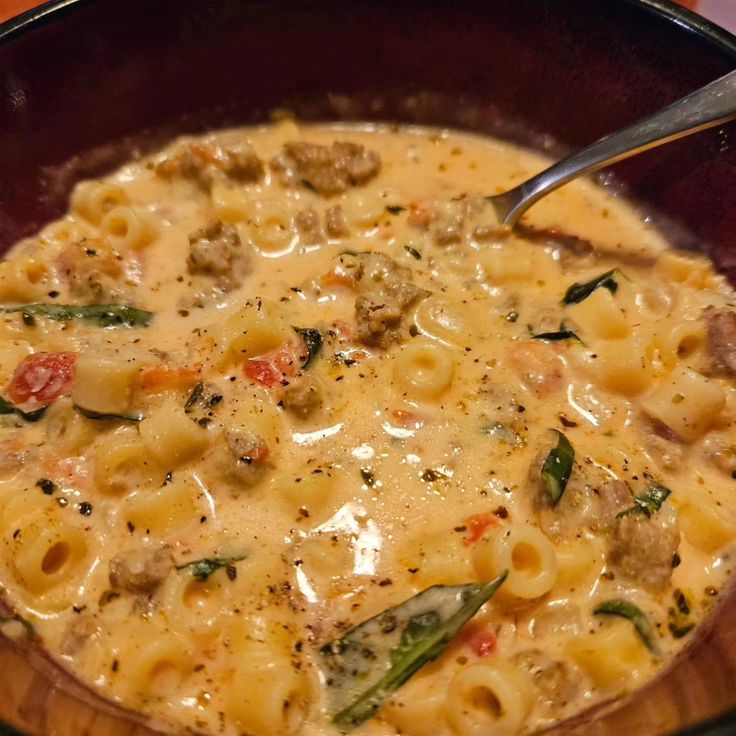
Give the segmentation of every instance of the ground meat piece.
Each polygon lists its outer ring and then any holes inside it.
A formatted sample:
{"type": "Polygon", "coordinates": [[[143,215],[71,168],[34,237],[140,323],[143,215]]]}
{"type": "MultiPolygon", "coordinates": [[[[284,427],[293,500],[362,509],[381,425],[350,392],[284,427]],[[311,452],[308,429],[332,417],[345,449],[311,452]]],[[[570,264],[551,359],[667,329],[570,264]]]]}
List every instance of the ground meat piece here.
{"type": "Polygon", "coordinates": [[[644,416],[641,420],[639,431],[643,444],[654,461],[664,468],[676,468],[682,460],[683,447],[676,434],[663,423],[653,418],[644,416]]]}
{"type": "Polygon", "coordinates": [[[97,635],[100,631],[100,627],[94,614],[85,613],[73,619],[67,627],[60,643],[59,649],[61,654],[68,655],[74,655],[78,653],[88,641],[97,635]]]}
{"type": "Polygon", "coordinates": [[[349,234],[349,230],[346,218],[343,210],[340,205],[336,205],[327,209],[325,213],[326,229],[329,236],[335,238],[344,237],[349,234]]]}
{"type": "Polygon", "coordinates": [[[366,344],[385,348],[393,342],[399,341],[401,336],[400,329],[403,314],[400,306],[394,301],[375,300],[365,296],[359,296],[355,303],[355,311],[358,340],[366,344]]]}
{"type": "Polygon", "coordinates": [[[184,147],[171,157],[167,157],[157,165],[155,170],[158,175],[165,178],[182,178],[191,180],[208,190],[214,182],[220,180],[231,180],[240,183],[257,182],[263,175],[264,169],[263,164],[251,146],[244,144],[235,149],[228,149],[201,143],[193,143],[184,147]]]}
{"type": "Polygon", "coordinates": [[[282,392],[281,400],[285,409],[301,418],[306,418],[321,407],[323,403],[322,393],[316,379],[308,374],[292,379],[282,392]]]}
{"type": "Polygon", "coordinates": [[[556,505],[552,506],[546,487],[541,478],[541,469],[549,450],[543,450],[537,455],[530,468],[529,475],[531,482],[538,488],[535,503],[541,528],[550,536],[559,539],[576,535],[582,529],[603,533],[610,532],[615,528],[617,514],[633,505],[633,495],[627,484],[619,480],[609,480],[594,486],[586,482],[575,467],[563,494],[556,505]]]}
{"type": "Polygon", "coordinates": [[[110,560],[109,567],[109,581],[112,588],[129,592],[149,594],[153,592],[169,573],[174,566],[174,561],[170,552],[165,547],[156,550],[142,549],[130,550],[119,553],[110,560]]]}
{"type": "Polygon", "coordinates": [[[609,549],[608,559],[616,572],[626,578],[636,582],[653,591],[658,591],[664,588],[671,578],[673,557],[679,546],[680,536],[676,513],[672,506],[665,504],[661,509],[650,516],[640,513],[629,513],[617,519],[613,540],[609,549]]]}
{"type": "Polygon", "coordinates": [[[56,262],[57,269],[61,278],[67,282],[71,296],[90,304],[110,303],[118,301],[126,292],[122,283],[124,275],[123,259],[106,240],[99,239],[87,239],[68,246],[61,252],[56,262]]]}
{"type": "Polygon", "coordinates": [[[280,173],[282,182],[286,185],[305,184],[324,196],[328,196],[344,192],[351,186],[361,185],[376,176],[380,168],[380,158],[377,153],[367,150],[361,145],[349,142],[334,142],[331,147],[303,142],[285,143],[282,153],[273,159],[271,163],[272,168],[280,173]]]}
{"type": "Polygon", "coordinates": [[[579,687],[579,682],[565,663],[551,657],[538,649],[530,649],[516,654],[510,659],[514,664],[529,674],[537,690],[547,705],[562,706],[571,701],[577,694],[579,687]]]}
{"type": "Polygon", "coordinates": [[[248,253],[242,245],[237,231],[234,226],[225,224],[216,219],[205,227],[194,232],[189,235],[190,252],[187,261],[189,272],[194,275],[205,274],[216,278],[218,288],[223,291],[230,291],[240,285],[249,268],[250,262],[248,253]]]}
{"type": "Polygon", "coordinates": [[[226,431],[226,441],[229,454],[235,461],[232,471],[236,478],[247,485],[254,485],[264,476],[268,469],[269,448],[265,441],[257,432],[247,431],[226,431]]]}
{"type": "Polygon", "coordinates": [[[714,371],[730,377],[736,376],[736,313],[727,309],[711,309],[705,310],[704,317],[706,324],[708,340],[708,348],[711,358],[714,371]]]}
{"type": "Polygon", "coordinates": [[[319,214],[313,209],[309,208],[298,212],[295,217],[294,222],[299,233],[301,242],[306,245],[314,245],[323,242],[325,238],[321,226],[319,214]]]}

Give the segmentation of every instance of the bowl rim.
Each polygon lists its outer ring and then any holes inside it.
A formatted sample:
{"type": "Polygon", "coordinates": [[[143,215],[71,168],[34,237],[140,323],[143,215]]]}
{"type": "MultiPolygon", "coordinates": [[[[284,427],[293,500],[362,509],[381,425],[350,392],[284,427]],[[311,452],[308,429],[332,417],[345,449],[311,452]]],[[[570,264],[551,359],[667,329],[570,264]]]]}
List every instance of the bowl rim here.
{"type": "MultiPolygon", "coordinates": [[[[658,17],[664,21],[675,25],[731,58],[736,66],[736,35],[698,14],[670,0],[612,0],[623,5],[627,5],[658,17]]],[[[0,46],[26,33],[51,23],[92,3],[101,0],[49,0],[0,24],[0,46]]],[[[736,708],[725,711],[714,718],[684,729],[673,736],[733,736],[736,723],[736,708]]],[[[0,736],[24,736],[4,721],[0,720],[0,736]]]]}

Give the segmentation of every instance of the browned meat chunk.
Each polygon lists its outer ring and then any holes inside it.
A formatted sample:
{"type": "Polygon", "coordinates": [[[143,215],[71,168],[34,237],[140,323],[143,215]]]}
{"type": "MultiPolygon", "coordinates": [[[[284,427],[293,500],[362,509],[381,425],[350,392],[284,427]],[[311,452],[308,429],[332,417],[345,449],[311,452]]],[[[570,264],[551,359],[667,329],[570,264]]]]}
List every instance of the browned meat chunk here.
{"type": "Polygon", "coordinates": [[[189,272],[194,275],[205,274],[216,278],[218,288],[223,291],[229,291],[238,287],[249,268],[250,262],[249,255],[242,245],[237,230],[231,225],[223,224],[220,220],[215,220],[203,228],[191,233],[189,237],[190,251],[187,261],[189,272]]]}
{"type": "Polygon", "coordinates": [[[256,432],[244,430],[245,431],[226,431],[226,441],[230,456],[236,461],[233,470],[235,478],[247,485],[252,485],[259,481],[265,474],[269,466],[268,459],[270,453],[269,448],[264,439],[256,432]]]}
{"type": "Polygon", "coordinates": [[[642,513],[631,513],[620,517],[617,521],[611,546],[607,557],[617,573],[655,592],[665,587],[671,578],[673,557],[679,546],[680,536],[676,513],[672,507],[665,504],[662,509],[648,517],[642,513]]]}
{"type": "Polygon", "coordinates": [[[182,178],[192,180],[207,190],[217,180],[231,180],[240,183],[256,182],[262,178],[264,170],[263,163],[249,145],[240,146],[237,150],[199,143],[194,143],[186,146],[178,152],[160,162],[155,170],[158,175],[165,178],[182,178]]]}
{"type": "Polygon", "coordinates": [[[310,208],[298,212],[296,216],[294,222],[299,233],[301,242],[306,245],[314,245],[323,242],[325,238],[322,229],[319,215],[315,210],[310,208]]]}
{"type": "Polygon", "coordinates": [[[320,408],[323,404],[322,393],[316,379],[308,375],[303,375],[290,380],[288,385],[283,389],[281,398],[284,408],[300,418],[306,418],[320,408]]]}
{"type": "Polygon", "coordinates": [[[727,376],[732,377],[736,376],[736,313],[727,309],[708,309],[704,314],[708,338],[708,347],[711,357],[714,370],[727,376]]]}
{"type": "Polygon", "coordinates": [[[521,652],[512,657],[512,662],[522,670],[527,672],[543,700],[548,706],[563,706],[572,700],[577,694],[579,687],[578,681],[565,663],[554,659],[537,648],[521,652]]]}
{"type": "Polygon", "coordinates": [[[541,528],[549,535],[556,538],[567,538],[575,535],[583,528],[602,533],[611,532],[615,527],[617,514],[633,505],[633,496],[627,484],[618,480],[609,480],[595,486],[589,484],[574,470],[566,488],[557,505],[552,506],[544,484],[541,478],[541,468],[547,456],[547,451],[543,451],[537,456],[530,469],[530,479],[539,488],[535,501],[541,528]]]}
{"type": "Polygon", "coordinates": [[[326,229],[329,236],[334,238],[345,237],[350,233],[343,209],[340,205],[336,205],[327,209],[325,213],[326,229]]]}
{"type": "Polygon", "coordinates": [[[385,348],[393,342],[399,341],[401,336],[400,330],[403,314],[401,307],[395,302],[391,301],[376,300],[365,296],[359,296],[355,303],[355,311],[357,327],[357,336],[360,341],[366,344],[385,348]]]}
{"type": "Polygon", "coordinates": [[[88,239],[68,246],[61,252],[56,262],[58,273],[68,284],[70,295],[89,304],[109,303],[119,300],[126,292],[121,283],[124,275],[123,258],[103,239],[88,239]]]}
{"type": "Polygon", "coordinates": [[[272,160],[271,166],[280,173],[282,182],[287,185],[303,184],[326,196],[342,193],[352,186],[362,185],[377,175],[380,168],[380,157],[375,152],[367,150],[361,145],[349,142],[334,142],[331,147],[303,142],[285,143],[282,153],[272,160]]]}
{"type": "Polygon", "coordinates": [[[109,562],[109,581],[112,588],[133,593],[151,594],[169,573],[174,566],[174,561],[170,552],[164,548],[155,550],[141,549],[125,551],[114,556],[109,562]]]}

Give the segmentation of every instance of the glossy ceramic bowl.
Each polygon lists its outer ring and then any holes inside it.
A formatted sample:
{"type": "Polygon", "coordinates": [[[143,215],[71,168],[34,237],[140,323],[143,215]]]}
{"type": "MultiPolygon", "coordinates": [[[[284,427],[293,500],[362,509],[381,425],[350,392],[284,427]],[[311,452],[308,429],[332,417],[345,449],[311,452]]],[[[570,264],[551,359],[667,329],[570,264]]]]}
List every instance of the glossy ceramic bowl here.
{"type": "MultiPolygon", "coordinates": [[[[736,38],[663,0],[245,0],[58,0],[0,27],[0,251],[63,212],[74,181],[107,172],[135,152],[150,150],[175,134],[267,120],[275,109],[288,108],[304,119],[370,119],[439,124],[491,133],[558,153],[587,144],[736,67],[736,38]]],[[[554,728],[553,734],[650,736],[675,732],[715,717],[716,724],[683,733],[736,734],[736,650],[736,591],[731,591],[671,668],[645,688],[554,728]]],[[[736,284],[736,153],[731,126],[675,143],[617,166],[616,183],[646,208],[677,244],[707,250],[736,284]]],[[[45,736],[141,736],[155,733],[139,718],[107,704],[58,669],[39,650],[0,639],[0,717],[27,733],[45,736]]]]}

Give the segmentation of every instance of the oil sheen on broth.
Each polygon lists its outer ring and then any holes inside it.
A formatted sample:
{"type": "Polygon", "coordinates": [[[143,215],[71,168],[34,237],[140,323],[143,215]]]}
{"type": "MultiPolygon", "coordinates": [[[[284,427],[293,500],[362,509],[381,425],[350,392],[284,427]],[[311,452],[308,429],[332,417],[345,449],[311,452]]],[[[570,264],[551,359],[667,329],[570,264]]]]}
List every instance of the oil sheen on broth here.
{"type": "Polygon", "coordinates": [[[733,485],[736,474],[736,315],[733,292],[706,260],[675,251],[625,203],[588,182],[576,182],[538,204],[517,232],[502,231],[481,195],[507,189],[547,164],[539,156],[494,140],[422,128],[301,126],[286,122],[179,141],[150,159],[136,160],[106,179],[78,184],[67,215],[14,247],[0,267],[0,518],[5,634],[35,639],[79,680],[171,732],[237,734],[514,734],[534,731],[646,682],[687,643],[727,583],[736,519],[733,485]]]}

